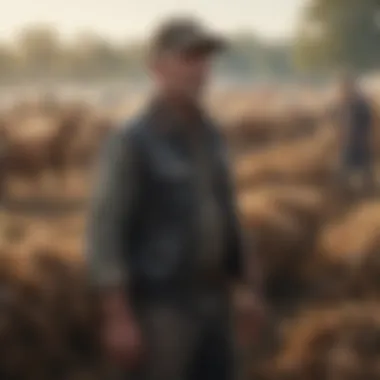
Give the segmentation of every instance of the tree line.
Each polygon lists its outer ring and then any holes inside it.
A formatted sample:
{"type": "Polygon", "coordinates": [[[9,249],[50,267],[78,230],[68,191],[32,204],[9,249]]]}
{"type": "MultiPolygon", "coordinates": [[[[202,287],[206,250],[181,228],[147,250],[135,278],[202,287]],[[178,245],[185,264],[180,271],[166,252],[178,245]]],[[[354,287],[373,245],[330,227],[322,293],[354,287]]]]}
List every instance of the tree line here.
{"type": "Polygon", "coordinates": [[[299,21],[297,37],[295,43],[295,57],[299,67],[311,70],[327,70],[343,68],[360,73],[372,70],[377,70],[380,66],[380,0],[307,0],[299,21]]]}
{"type": "MultiPolygon", "coordinates": [[[[98,79],[112,79],[121,77],[144,78],[144,67],[145,47],[143,43],[115,43],[93,33],[81,34],[69,41],[63,39],[57,30],[45,25],[26,27],[9,43],[0,43],[0,83],[8,82],[58,79],[58,80],[90,81],[98,79]]],[[[232,36],[230,49],[218,59],[215,66],[218,74],[238,79],[265,77],[279,77],[292,74],[295,70],[291,49],[289,43],[271,43],[265,42],[251,34],[241,34],[232,36]]]]}
{"type": "MultiPolygon", "coordinates": [[[[376,70],[380,65],[380,0],[310,0],[306,2],[299,20],[298,33],[294,40],[278,42],[264,40],[250,33],[242,33],[231,36],[230,49],[216,61],[216,72],[219,76],[243,83],[248,83],[247,79],[258,80],[277,80],[299,77],[312,74],[317,76],[342,67],[348,67],[359,71],[376,70]]],[[[64,40],[56,29],[47,25],[25,27],[12,41],[0,43],[0,84],[30,81],[59,80],[82,81],[107,80],[127,77],[136,80],[144,79],[145,68],[144,66],[145,48],[143,43],[116,43],[93,33],[82,33],[70,41],[64,40]]]]}

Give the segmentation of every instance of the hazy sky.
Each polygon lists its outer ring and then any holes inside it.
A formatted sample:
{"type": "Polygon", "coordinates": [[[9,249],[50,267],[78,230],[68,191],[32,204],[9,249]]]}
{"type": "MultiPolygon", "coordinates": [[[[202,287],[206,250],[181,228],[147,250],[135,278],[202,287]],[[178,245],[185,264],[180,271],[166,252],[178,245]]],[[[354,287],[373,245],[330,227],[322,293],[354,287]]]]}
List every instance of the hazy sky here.
{"type": "Polygon", "coordinates": [[[305,0],[178,0],[58,0],[11,0],[3,4],[0,15],[0,38],[10,38],[21,26],[32,23],[43,22],[54,24],[65,34],[69,36],[79,31],[94,30],[105,35],[120,39],[139,37],[146,35],[157,20],[167,15],[186,12],[195,12],[214,27],[225,31],[234,30],[250,30],[257,31],[268,37],[279,37],[292,35],[299,11],[305,0]]]}

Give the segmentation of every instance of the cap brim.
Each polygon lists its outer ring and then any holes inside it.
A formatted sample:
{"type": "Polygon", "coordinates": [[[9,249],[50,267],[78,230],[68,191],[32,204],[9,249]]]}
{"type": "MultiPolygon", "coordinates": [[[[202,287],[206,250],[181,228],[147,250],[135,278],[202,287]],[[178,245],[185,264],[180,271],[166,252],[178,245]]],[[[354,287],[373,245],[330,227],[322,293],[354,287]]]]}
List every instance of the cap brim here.
{"type": "Polygon", "coordinates": [[[204,54],[215,54],[220,53],[227,49],[227,41],[220,37],[216,36],[208,35],[203,36],[199,36],[192,38],[187,41],[185,41],[178,47],[180,51],[187,52],[196,52],[204,54]]]}

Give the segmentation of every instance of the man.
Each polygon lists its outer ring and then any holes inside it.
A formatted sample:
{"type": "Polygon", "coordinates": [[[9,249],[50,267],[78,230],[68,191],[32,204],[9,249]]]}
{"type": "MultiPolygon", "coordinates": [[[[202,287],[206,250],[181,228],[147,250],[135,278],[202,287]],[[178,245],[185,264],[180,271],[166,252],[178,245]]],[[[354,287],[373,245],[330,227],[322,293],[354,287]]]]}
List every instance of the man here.
{"type": "Polygon", "coordinates": [[[337,113],[339,132],[339,141],[341,145],[340,166],[339,176],[344,186],[350,186],[353,179],[353,175],[360,174],[362,188],[370,190],[373,186],[375,181],[373,167],[372,147],[373,129],[373,117],[371,107],[368,101],[360,91],[355,80],[352,76],[345,74],[339,84],[339,103],[337,113]]]}
{"type": "MultiPolygon", "coordinates": [[[[107,354],[113,363],[129,371],[129,378],[167,380],[194,379],[233,379],[233,343],[231,339],[229,288],[234,281],[244,281],[242,244],[222,139],[212,123],[201,108],[201,95],[209,73],[212,55],[223,48],[225,42],[211,34],[196,21],[183,18],[170,20],[159,28],[154,37],[151,46],[149,66],[156,90],[153,100],[137,119],[118,130],[110,139],[101,162],[100,176],[95,194],[90,230],[89,260],[93,281],[101,293],[102,335],[107,354]]],[[[245,296],[246,315],[256,316],[254,297],[245,296]]]]}
{"type": "Polygon", "coordinates": [[[7,172],[9,147],[7,135],[6,130],[7,126],[7,122],[2,118],[0,118],[0,208],[4,207],[4,202],[7,195],[6,193],[7,177],[7,172]]]}

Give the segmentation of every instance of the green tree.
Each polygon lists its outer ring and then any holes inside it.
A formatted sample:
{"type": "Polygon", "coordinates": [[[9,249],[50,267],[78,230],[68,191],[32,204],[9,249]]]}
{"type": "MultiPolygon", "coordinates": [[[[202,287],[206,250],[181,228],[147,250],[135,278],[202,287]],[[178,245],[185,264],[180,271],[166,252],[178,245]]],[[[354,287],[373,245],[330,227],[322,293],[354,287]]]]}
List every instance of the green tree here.
{"type": "Polygon", "coordinates": [[[380,64],[380,0],[310,0],[306,6],[300,23],[296,47],[297,62],[307,68],[332,68],[344,67],[362,71],[377,68],[380,64]]]}
{"type": "Polygon", "coordinates": [[[94,78],[118,76],[122,73],[124,67],[123,58],[120,53],[120,49],[116,46],[96,34],[89,32],[84,32],[78,35],[70,46],[66,46],[65,53],[65,74],[75,79],[79,79],[88,80],[94,78]]]}
{"type": "Polygon", "coordinates": [[[27,76],[35,76],[39,78],[54,76],[60,64],[60,60],[62,51],[59,33],[55,29],[48,26],[43,25],[41,26],[33,26],[23,29],[16,39],[16,46],[22,58],[24,71],[27,76]]]}
{"type": "MultiPolygon", "coordinates": [[[[146,46],[140,41],[117,44],[93,32],[84,32],[77,35],[71,40],[63,40],[56,29],[47,25],[33,25],[22,29],[11,43],[0,43],[0,80],[4,81],[25,80],[48,81],[63,80],[90,81],[108,79],[127,78],[134,82],[144,81],[146,77],[146,46]]],[[[268,79],[279,76],[286,79],[294,74],[294,68],[291,58],[291,40],[283,43],[272,43],[261,39],[250,32],[243,32],[232,36],[230,45],[225,54],[220,57],[215,66],[219,77],[226,77],[244,84],[259,78],[268,79]]]]}
{"type": "Polygon", "coordinates": [[[76,58],[76,63],[80,69],[81,73],[88,77],[98,76],[97,77],[105,76],[110,77],[122,74],[124,67],[124,61],[119,47],[111,42],[94,33],[83,33],[76,37],[76,42],[74,46],[74,54],[76,58]]]}
{"type": "Polygon", "coordinates": [[[147,62],[146,63],[148,53],[147,48],[144,44],[138,42],[129,43],[124,45],[121,49],[120,54],[121,54],[124,66],[124,71],[128,76],[136,78],[140,78],[145,75],[147,62]]]}
{"type": "Polygon", "coordinates": [[[14,79],[18,72],[19,61],[17,56],[11,48],[5,44],[0,44],[0,79],[2,82],[12,80],[14,79]]]}

